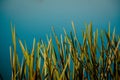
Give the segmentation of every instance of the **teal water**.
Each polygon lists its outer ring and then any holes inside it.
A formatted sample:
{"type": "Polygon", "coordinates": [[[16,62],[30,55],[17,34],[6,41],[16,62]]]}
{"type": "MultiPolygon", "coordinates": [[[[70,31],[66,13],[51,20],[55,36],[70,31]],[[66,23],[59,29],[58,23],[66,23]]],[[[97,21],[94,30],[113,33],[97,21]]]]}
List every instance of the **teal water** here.
{"type": "MultiPolygon", "coordinates": [[[[115,25],[116,29],[116,34],[120,35],[120,31],[119,33],[120,27],[120,0],[59,0],[61,1],[57,0],[0,0],[0,74],[3,76],[4,80],[9,80],[11,76],[11,70],[9,52],[9,47],[12,43],[10,27],[10,25],[11,21],[14,26],[15,24],[17,39],[20,38],[23,42],[24,40],[26,41],[30,51],[31,47],[32,49],[32,44],[34,36],[37,40],[37,42],[40,38],[45,41],[46,41],[46,35],[47,33],[49,37],[52,33],[51,28],[53,25],[58,36],[61,34],[63,34],[63,27],[65,28],[68,33],[72,30],[71,23],[71,21],[74,21],[77,31],[77,34],[80,40],[81,40],[81,30],[85,28],[84,26],[84,22],[88,23],[89,24],[92,20],[93,24],[93,29],[94,31],[97,27],[100,31],[100,29],[107,29],[108,24],[110,21],[111,27],[111,32],[113,29],[115,25]]],[[[23,56],[19,47],[19,45],[17,45],[17,52],[19,52],[19,58],[21,59],[23,56]]]]}

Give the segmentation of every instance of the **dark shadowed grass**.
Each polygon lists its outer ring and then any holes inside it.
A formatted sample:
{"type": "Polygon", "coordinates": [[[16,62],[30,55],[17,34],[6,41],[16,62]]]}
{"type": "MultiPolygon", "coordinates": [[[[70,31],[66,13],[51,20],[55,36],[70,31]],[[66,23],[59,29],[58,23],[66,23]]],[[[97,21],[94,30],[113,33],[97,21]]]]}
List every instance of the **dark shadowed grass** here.
{"type": "Polygon", "coordinates": [[[87,79],[96,80],[106,80],[111,79],[116,80],[120,79],[120,37],[115,34],[115,28],[111,34],[110,30],[110,25],[108,25],[108,32],[104,31],[106,30],[101,30],[101,32],[98,32],[98,28],[93,35],[92,24],[91,22],[89,25],[86,25],[86,30],[82,32],[82,37],[80,36],[83,40],[83,42],[78,41],[78,37],[76,34],[76,30],[73,22],[72,23],[73,32],[68,35],[65,30],[66,29],[63,29],[64,33],[64,37],[63,35],[59,36],[56,35],[54,28],[52,28],[53,36],[55,37],[47,37],[48,44],[44,43],[45,42],[41,40],[37,43],[35,38],[33,41],[33,46],[30,53],[28,50],[26,43],[24,44],[19,38],[19,44],[16,44],[16,38],[15,27],[14,29],[11,24],[11,28],[12,34],[13,47],[10,46],[10,58],[12,73],[12,77],[11,75],[12,80],[20,79],[21,80],[25,79],[30,80],[71,80],[69,79],[78,80],[83,80],[87,79]],[[21,64],[18,56],[18,52],[16,50],[16,45],[20,45],[24,57],[21,64]],[[57,46],[54,46],[53,41],[54,38],[55,40],[57,46]],[[97,40],[101,40],[101,44],[99,45],[97,40]],[[105,37],[107,41],[106,45],[105,43],[105,37]],[[101,55],[98,58],[97,54],[101,55]],[[57,50],[54,49],[57,47],[57,50]]]}
{"type": "Polygon", "coordinates": [[[3,78],[1,74],[0,75],[0,80],[3,80],[3,78]]]}

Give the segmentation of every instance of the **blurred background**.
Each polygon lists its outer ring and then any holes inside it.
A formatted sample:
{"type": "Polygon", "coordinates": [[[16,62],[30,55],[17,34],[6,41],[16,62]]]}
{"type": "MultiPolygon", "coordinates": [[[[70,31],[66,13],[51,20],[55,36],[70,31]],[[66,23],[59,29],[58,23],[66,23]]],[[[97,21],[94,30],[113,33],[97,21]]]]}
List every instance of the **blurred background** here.
{"type": "MultiPolygon", "coordinates": [[[[61,34],[63,34],[63,27],[65,28],[68,33],[72,30],[71,23],[73,20],[76,27],[78,36],[79,36],[79,39],[82,38],[81,34],[81,30],[85,28],[84,23],[86,22],[88,25],[91,21],[93,24],[93,29],[94,29],[98,28],[99,30],[102,29],[107,29],[108,27],[108,23],[110,23],[111,27],[111,31],[113,31],[113,28],[116,27],[116,34],[119,35],[120,35],[120,31],[119,33],[120,27],[120,0],[0,0],[0,73],[2,76],[4,80],[9,80],[11,77],[11,67],[10,63],[9,46],[12,45],[12,38],[11,33],[10,22],[16,28],[16,32],[17,40],[20,39],[24,42],[25,40],[30,51],[32,47],[33,38],[35,37],[38,42],[40,38],[41,39],[45,41],[46,41],[46,34],[48,34],[48,36],[52,35],[52,31],[51,28],[53,25],[58,36],[61,34]]],[[[23,55],[19,46],[18,41],[17,44],[17,50],[20,60],[22,59],[23,55]]]]}

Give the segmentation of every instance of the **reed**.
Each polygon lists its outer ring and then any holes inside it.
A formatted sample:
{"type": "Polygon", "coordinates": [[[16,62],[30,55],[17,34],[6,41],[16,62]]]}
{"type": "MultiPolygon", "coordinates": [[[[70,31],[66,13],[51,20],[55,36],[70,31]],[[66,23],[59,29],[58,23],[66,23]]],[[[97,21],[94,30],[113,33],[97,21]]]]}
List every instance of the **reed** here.
{"type": "Polygon", "coordinates": [[[96,30],[94,34],[93,35],[92,24],[91,22],[89,25],[86,25],[86,30],[82,32],[83,43],[79,41],[77,36],[75,27],[73,22],[72,21],[73,34],[71,31],[69,36],[66,32],[64,28],[63,30],[64,32],[64,36],[61,35],[59,41],[58,37],[55,32],[54,28],[52,28],[52,30],[54,38],[50,37],[50,39],[47,35],[47,39],[48,43],[43,43],[45,42],[41,40],[37,43],[35,37],[33,41],[33,46],[30,53],[29,51],[28,51],[26,43],[24,45],[23,43],[20,39],[18,40],[19,44],[16,44],[16,37],[15,26],[14,29],[12,25],[11,24],[12,40],[13,44],[10,47],[10,60],[12,72],[11,76],[12,80],[17,80],[15,79],[21,80],[25,79],[26,80],[68,80],[72,79],[79,80],[84,80],[88,79],[93,80],[104,80],[111,79],[116,80],[120,79],[120,36],[115,35],[115,30],[114,28],[113,33],[110,33],[110,25],[108,25],[108,32],[104,31],[106,30],[101,30],[100,34],[98,33],[98,29],[96,30]],[[19,61],[18,53],[16,50],[16,45],[20,45],[24,57],[21,64],[19,61]],[[55,50],[55,47],[53,43],[53,39],[55,39],[57,47],[57,50],[55,50]],[[101,45],[97,44],[99,39],[101,41],[101,45]],[[105,43],[105,38],[106,36],[107,44],[105,44],[105,43]],[[97,55],[98,54],[101,56],[97,57],[97,55]]]}

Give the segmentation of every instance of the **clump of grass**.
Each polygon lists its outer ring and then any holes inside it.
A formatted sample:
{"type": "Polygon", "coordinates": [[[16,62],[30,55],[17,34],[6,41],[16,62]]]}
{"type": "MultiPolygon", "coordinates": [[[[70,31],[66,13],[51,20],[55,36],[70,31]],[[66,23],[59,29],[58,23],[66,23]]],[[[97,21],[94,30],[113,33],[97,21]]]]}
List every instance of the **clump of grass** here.
{"type": "Polygon", "coordinates": [[[33,46],[31,52],[28,51],[26,43],[24,45],[20,39],[18,40],[23,54],[24,56],[22,63],[20,63],[18,57],[19,59],[16,49],[16,38],[15,27],[14,29],[11,24],[11,28],[12,36],[13,47],[10,46],[10,60],[12,71],[12,77],[11,75],[12,80],[17,80],[15,79],[23,80],[21,79],[36,80],[44,80],[42,79],[49,80],[71,80],[69,79],[78,80],[90,79],[93,80],[106,80],[111,79],[116,80],[120,79],[120,37],[115,35],[115,28],[111,36],[110,29],[110,24],[108,27],[108,32],[101,30],[101,33],[99,37],[98,34],[98,29],[93,36],[92,26],[92,22],[88,25],[86,25],[86,30],[82,32],[82,34],[83,42],[79,42],[79,41],[76,34],[76,30],[74,26],[74,25],[73,21],[72,24],[74,35],[71,31],[69,36],[64,29],[64,36],[60,35],[60,41],[54,30],[54,28],[52,28],[53,35],[57,45],[57,50],[55,50],[55,47],[53,43],[53,38],[51,37],[47,37],[48,44],[44,43],[44,41],[40,40],[37,44],[35,38],[33,41],[33,46]],[[100,38],[101,42],[101,46],[99,46],[98,42],[98,38],[100,38]],[[107,40],[107,44],[105,44],[105,36],[107,40]],[[101,56],[97,57],[97,52],[101,56]]]}

